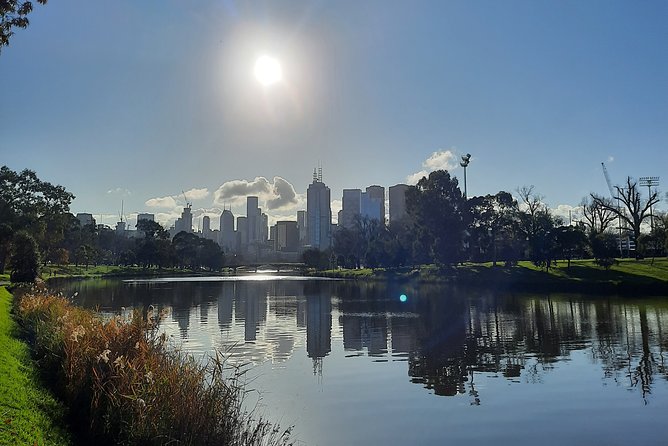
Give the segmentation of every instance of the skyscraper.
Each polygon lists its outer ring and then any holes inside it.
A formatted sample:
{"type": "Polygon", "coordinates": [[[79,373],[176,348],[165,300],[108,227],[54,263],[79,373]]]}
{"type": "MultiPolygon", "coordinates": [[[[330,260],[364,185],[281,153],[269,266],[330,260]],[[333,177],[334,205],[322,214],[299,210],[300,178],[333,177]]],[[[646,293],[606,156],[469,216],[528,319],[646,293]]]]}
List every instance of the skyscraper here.
{"type": "Polygon", "coordinates": [[[258,206],[258,197],[254,196],[247,196],[247,214],[246,214],[248,221],[247,236],[246,243],[249,245],[256,243],[261,237],[260,230],[261,232],[261,211],[258,206]]]}
{"type": "Polygon", "coordinates": [[[361,210],[362,193],[360,189],[344,189],[342,197],[342,211],[341,209],[338,225],[349,229],[353,227],[356,219],[360,216],[361,210]]]}
{"type": "Polygon", "coordinates": [[[234,228],[234,216],[231,210],[225,209],[221,215],[220,220],[220,238],[219,243],[226,252],[236,251],[237,247],[236,238],[236,234],[234,228]]]}
{"type": "Polygon", "coordinates": [[[328,249],[331,245],[331,207],[330,190],[322,181],[322,171],[320,168],[317,174],[314,170],[313,182],[309,186],[307,190],[307,211],[308,221],[307,225],[309,237],[308,242],[311,247],[322,250],[328,249]]]}
{"type": "Polygon", "coordinates": [[[366,188],[367,216],[372,219],[378,219],[383,224],[385,224],[385,190],[383,186],[373,185],[366,188]]]}
{"type": "Polygon", "coordinates": [[[397,185],[389,187],[389,222],[392,223],[402,219],[407,216],[406,209],[406,202],[405,195],[409,186],[405,184],[397,184],[397,185]]]}
{"type": "Polygon", "coordinates": [[[307,212],[303,210],[299,210],[301,211],[297,211],[297,222],[299,234],[299,244],[302,246],[308,244],[307,216],[307,212]]]}

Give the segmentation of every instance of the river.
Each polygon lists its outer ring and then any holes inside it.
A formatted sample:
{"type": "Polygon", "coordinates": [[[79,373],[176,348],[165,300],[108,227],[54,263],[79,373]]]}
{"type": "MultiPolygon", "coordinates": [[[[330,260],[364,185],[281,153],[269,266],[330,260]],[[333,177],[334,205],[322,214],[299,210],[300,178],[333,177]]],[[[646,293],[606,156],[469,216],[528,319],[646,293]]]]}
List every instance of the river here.
{"type": "Polygon", "coordinates": [[[223,350],[234,364],[247,364],[251,405],[282,426],[294,425],[299,445],[478,445],[501,444],[528,445],[663,445],[668,444],[668,300],[571,295],[502,294],[440,286],[397,283],[365,283],[272,275],[254,274],[238,277],[165,278],[144,280],[95,280],[52,282],[52,286],[73,298],[76,304],[110,314],[127,313],[137,307],[153,306],[167,313],[159,327],[173,339],[174,344],[201,359],[223,350]]]}

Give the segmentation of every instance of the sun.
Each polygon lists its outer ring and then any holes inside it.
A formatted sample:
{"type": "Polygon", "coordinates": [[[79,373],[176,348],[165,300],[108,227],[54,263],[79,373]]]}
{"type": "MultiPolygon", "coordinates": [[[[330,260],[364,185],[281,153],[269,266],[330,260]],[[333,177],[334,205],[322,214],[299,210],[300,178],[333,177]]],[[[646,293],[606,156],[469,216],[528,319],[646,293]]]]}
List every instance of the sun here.
{"type": "Polygon", "coordinates": [[[283,77],[282,68],[279,61],[271,56],[263,55],[256,60],[254,70],[254,74],[257,80],[264,86],[270,86],[281,81],[283,77]]]}

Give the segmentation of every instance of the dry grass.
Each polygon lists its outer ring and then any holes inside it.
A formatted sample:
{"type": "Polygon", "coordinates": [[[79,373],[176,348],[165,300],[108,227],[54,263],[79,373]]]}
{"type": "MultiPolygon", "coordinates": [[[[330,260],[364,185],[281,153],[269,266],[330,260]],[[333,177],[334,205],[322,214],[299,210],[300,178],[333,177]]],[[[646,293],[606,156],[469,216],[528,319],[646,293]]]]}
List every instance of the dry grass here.
{"type": "Polygon", "coordinates": [[[106,320],[91,312],[72,305],[65,298],[42,292],[33,292],[21,297],[18,307],[19,318],[29,335],[45,375],[50,376],[55,389],[70,407],[73,425],[85,426],[81,435],[86,439],[109,444],[144,445],[257,445],[290,444],[290,428],[284,430],[244,410],[242,403],[245,392],[241,379],[243,373],[240,369],[228,366],[220,354],[203,364],[169,347],[164,336],[158,335],[155,329],[159,316],[153,312],[146,314],[136,312],[128,320],[117,317],[106,320]]]}

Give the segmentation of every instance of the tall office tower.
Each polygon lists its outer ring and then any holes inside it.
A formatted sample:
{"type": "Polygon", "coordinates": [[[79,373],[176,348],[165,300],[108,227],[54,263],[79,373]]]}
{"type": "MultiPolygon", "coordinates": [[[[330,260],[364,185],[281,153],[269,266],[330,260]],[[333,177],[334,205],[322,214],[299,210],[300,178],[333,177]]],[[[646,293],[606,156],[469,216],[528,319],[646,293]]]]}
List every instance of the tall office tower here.
{"type": "Polygon", "coordinates": [[[188,233],[192,233],[192,220],[191,205],[188,204],[187,206],[183,208],[183,211],[180,218],[176,220],[175,225],[175,233],[177,234],[180,232],[184,231],[188,233]]]}
{"type": "Polygon", "coordinates": [[[247,196],[247,213],[246,215],[248,220],[247,237],[246,241],[248,245],[255,243],[260,239],[261,211],[258,206],[258,197],[254,196],[247,196]]]}
{"type": "MultiPolygon", "coordinates": [[[[366,188],[366,193],[369,199],[369,202],[380,202],[380,207],[378,220],[383,224],[385,224],[385,190],[383,186],[373,185],[366,188]]],[[[371,218],[376,218],[375,216],[371,216],[371,218]]]]}
{"type": "Polygon", "coordinates": [[[227,252],[235,251],[237,249],[236,236],[234,228],[234,216],[230,209],[225,209],[220,217],[220,226],[219,243],[223,249],[227,252]]]}
{"type": "Polygon", "coordinates": [[[95,226],[96,222],[92,214],[88,213],[76,213],[76,218],[79,222],[82,228],[86,226],[91,225],[95,226]]]}
{"type": "Polygon", "coordinates": [[[260,240],[263,244],[264,243],[268,240],[269,236],[268,222],[268,218],[267,214],[263,213],[261,213],[260,223],[260,240]]]}
{"type": "Polygon", "coordinates": [[[202,225],[202,236],[205,238],[209,238],[211,233],[210,221],[210,217],[208,216],[203,216],[202,225]]]}
{"type": "Polygon", "coordinates": [[[298,250],[298,231],[297,222],[293,221],[278,221],[274,227],[276,228],[275,241],[275,250],[280,251],[293,252],[298,250]]]}
{"type": "Polygon", "coordinates": [[[341,209],[338,225],[349,229],[353,228],[355,224],[356,218],[359,218],[361,211],[362,193],[360,189],[344,189],[342,197],[342,211],[341,209]]]}
{"type": "Polygon", "coordinates": [[[320,168],[317,174],[314,170],[313,182],[309,186],[307,190],[307,210],[308,222],[307,224],[309,237],[308,242],[311,247],[322,250],[328,249],[331,245],[331,209],[330,190],[322,181],[322,171],[320,168]]]}
{"type": "Polygon", "coordinates": [[[307,212],[303,210],[299,210],[301,211],[297,211],[297,222],[299,234],[299,244],[302,246],[308,244],[307,216],[307,212]]]}
{"type": "Polygon", "coordinates": [[[248,236],[248,218],[241,216],[237,218],[237,225],[238,241],[239,245],[238,246],[238,250],[242,252],[246,252],[248,248],[248,242],[247,244],[248,236]]]}
{"type": "Polygon", "coordinates": [[[405,195],[409,186],[405,184],[397,184],[397,185],[389,187],[389,222],[392,223],[400,220],[406,217],[407,214],[406,209],[406,200],[405,195]]]}
{"type": "Polygon", "coordinates": [[[139,213],[137,216],[137,223],[142,220],[153,221],[155,221],[155,217],[153,213],[139,213]]]}

